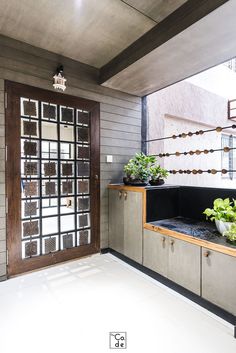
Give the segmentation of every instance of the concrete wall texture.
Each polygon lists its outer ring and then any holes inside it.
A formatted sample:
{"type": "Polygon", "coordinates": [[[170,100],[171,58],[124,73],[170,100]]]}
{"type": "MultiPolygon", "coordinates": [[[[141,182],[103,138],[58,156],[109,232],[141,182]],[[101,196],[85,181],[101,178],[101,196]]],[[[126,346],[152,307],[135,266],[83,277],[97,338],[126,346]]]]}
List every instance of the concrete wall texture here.
{"type": "Polygon", "coordinates": [[[52,86],[52,77],[59,63],[63,64],[68,85],[65,94],[76,96],[93,100],[100,102],[100,122],[101,126],[100,133],[101,138],[100,142],[101,146],[101,180],[100,184],[101,188],[101,248],[106,248],[108,245],[108,196],[107,185],[111,182],[121,182],[123,174],[123,166],[135,153],[140,151],[141,147],[141,98],[113,90],[108,88],[102,87],[97,84],[98,70],[94,68],[55,54],[0,35],[0,44],[1,48],[0,55],[0,280],[5,278],[7,273],[6,260],[6,221],[5,198],[5,144],[4,133],[5,129],[4,114],[4,80],[9,80],[49,90],[54,90],[52,86]],[[113,155],[113,163],[109,164],[106,163],[106,155],[113,155]]]}
{"type": "MultiPolygon", "coordinates": [[[[186,81],[183,81],[153,94],[148,97],[148,138],[152,139],[160,137],[176,135],[183,132],[195,131],[200,129],[204,130],[215,127],[232,125],[232,121],[228,121],[227,114],[227,105],[228,99],[207,91],[186,81]]],[[[165,152],[172,153],[177,151],[181,152],[200,149],[221,148],[221,133],[212,132],[199,136],[188,137],[184,139],[172,139],[149,143],[149,154],[156,154],[165,152]]],[[[161,158],[158,159],[161,165],[168,169],[221,169],[221,152],[217,152],[206,155],[204,154],[189,156],[191,155],[176,157],[176,156],[161,158]]],[[[170,175],[167,182],[172,184],[185,185],[235,188],[235,179],[233,180],[222,178],[221,172],[215,175],[201,174],[203,175],[186,175],[182,174],[170,175]]],[[[228,129],[223,132],[227,134],[235,134],[234,130],[228,129]]]]}

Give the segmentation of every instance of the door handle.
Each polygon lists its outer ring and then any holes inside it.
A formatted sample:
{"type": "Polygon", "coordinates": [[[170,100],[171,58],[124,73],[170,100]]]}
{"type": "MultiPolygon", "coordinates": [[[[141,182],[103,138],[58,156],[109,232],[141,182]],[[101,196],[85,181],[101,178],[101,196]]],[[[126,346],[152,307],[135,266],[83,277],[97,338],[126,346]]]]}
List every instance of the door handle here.
{"type": "Polygon", "coordinates": [[[209,258],[210,252],[209,251],[205,251],[203,254],[203,256],[207,258],[208,256],[209,258]]]}
{"type": "Polygon", "coordinates": [[[127,196],[128,196],[127,192],[124,192],[124,199],[127,200],[127,196]]]}
{"type": "Polygon", "coordinates": [[[174,239],[170,240],[170,245],[173,246],[174,244],[174,240],[172,240],[174,239]]]}
{"type": "Polygon", "coordinates": [[[123,198],[122,197],[122,191],[119,191],[119,199],[123,198]]]}
{"type": "Polygon", "coordinates": [[[166,238],[164,236],[161,238],[163,244],[164,243],[165,243],[166,238]]]}

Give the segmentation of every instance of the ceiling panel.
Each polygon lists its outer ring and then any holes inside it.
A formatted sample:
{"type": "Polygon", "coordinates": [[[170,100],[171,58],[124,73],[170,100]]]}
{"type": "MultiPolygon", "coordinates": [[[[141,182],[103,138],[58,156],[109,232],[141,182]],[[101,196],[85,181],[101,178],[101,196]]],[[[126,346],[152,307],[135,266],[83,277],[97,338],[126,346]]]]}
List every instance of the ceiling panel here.
{"type": "Polygon", "coordinates": [[[157,22],[157,23],[161,21],[179,7],[184,4],[187,0],[135,0],[124,0],[124,2],[130,5],[151,18],[157,22]]]}
{"type": "Polygon", "coordinates": [[[105,64],[155,25],[155,22],[150,19],[121,1],[117,0],[41,0],[0,0],[0,33],[4,35],[27,43],[71,58],[95,67],[99,68],[105,64]]]}
{"type": "Polygon", "coordinates": [[[143,96],[151,93],[204,70],[236,56],[236,43],[235,39],[236,27],[235,15],[236,11],[236,0],[230,0],[223,5],[180,33],[169,40],[145,56],[135,62],[106,81],[103,85],[115,89],[136,95],[143,96]]]}

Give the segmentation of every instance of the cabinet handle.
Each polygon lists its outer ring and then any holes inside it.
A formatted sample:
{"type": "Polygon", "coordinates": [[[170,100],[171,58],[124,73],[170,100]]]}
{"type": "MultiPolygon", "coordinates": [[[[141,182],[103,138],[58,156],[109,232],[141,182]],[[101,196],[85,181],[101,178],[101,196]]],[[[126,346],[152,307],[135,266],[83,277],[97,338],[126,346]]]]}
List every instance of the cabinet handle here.
{"type": "Polygon", "coordinates": [[[205,251],[203,254],[203,256],[207,258],[208,256],[209,258],[210,252],[209,251],[205,251]]]}
{"type": "Polygon", "coordinates": [[[122,191],[119,191],[119,199],[123,198],[122,197],[122,191]]]}
{"type": "Polygon", "coordinates": [[[173,246],[174,244],[174,240],[170,240],[170,245],[173,246]]]}
{"type": "Polygon", "coordinates": [[[128,196],[127,192],[124,192],[124,199],[127,200],[127,196],[128,196]]]}
{"type": "Polygon", "coordinates": [[[165,242],[166,238],[163,236],[161,239],[163,243],[165,242]]]}

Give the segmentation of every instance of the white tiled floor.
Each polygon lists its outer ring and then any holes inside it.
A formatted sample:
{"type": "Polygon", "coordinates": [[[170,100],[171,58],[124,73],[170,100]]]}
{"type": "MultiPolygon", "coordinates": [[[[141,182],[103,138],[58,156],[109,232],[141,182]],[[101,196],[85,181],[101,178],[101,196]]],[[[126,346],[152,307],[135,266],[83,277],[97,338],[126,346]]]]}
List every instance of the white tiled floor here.
{"type": "Polygon", "coordinates": [[[236,353],[236,341],[233,337],[233,327],[172,291],[109,254],[104,255],[97,255],[57,266],[22,276],[0,283],[0,353],[7,353],[63,353],[97,353],[116,352],[109,349],[109,331],[127,331],[128,341],[127,352],[136,353],[142,352],[149,353],[236,353]]]}

